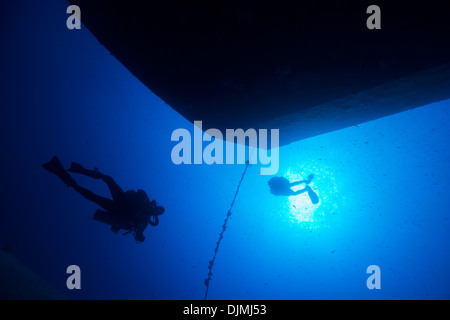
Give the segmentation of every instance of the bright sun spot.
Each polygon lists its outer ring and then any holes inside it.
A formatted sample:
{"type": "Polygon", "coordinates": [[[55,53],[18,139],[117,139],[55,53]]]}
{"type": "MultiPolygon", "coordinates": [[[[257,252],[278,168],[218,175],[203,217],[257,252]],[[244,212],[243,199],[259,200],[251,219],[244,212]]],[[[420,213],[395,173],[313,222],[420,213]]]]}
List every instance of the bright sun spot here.
{"type": "MultiPolygon", "coordinates": [[[[312,190],[316,193],[319,199],[319,203],[313,204],[307,192],[301,193],[297,195],[286,198],[288,210],[287,209],[288,219],[292,225],[298,225],[304,228],[314,229],[325,225],[326,217],[337,212],[339,204],[343,199],[337,199],[338,189],[332,173],[328,168],[317,166],[312,164],[307,168],[293,167],[289,168],[284,176],[291,182],[306,180],[309,174],[313,173],[314,177],[312,181],[309,185],[312,190]]],[[[292,187],[292,191],[297,191],[305,188],[305,184],[303,183],[292,187]]]]}
{"type": "MultiPolygon", "coordinates": [[[[298,195],[289,197],[290,217],[291,221],[299,223],[306,222],[314,223],[314,213],[317,208],[321,205],[321,201],[317,204],[313,204],[310,199],[307,192],[298,195]]],[[[304,177],[299,174],[295,173],[288,169],[287,175],[287,179],[291,182],[306,180],[307,176],[304,177]]],[[[293,192],[304,189],[305,183],[292,187],[293,192]]],[[[316,193],[319,197],[320,201],[320,195],[317,190],[314,189],[314,181],[309,184],[309,185],[316,193]]]]}

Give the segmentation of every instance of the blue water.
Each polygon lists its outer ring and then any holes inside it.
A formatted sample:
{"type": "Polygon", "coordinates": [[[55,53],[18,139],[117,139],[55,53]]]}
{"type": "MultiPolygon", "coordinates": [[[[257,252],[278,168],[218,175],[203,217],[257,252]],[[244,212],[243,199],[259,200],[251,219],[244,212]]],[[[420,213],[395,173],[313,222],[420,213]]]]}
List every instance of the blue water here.
{"type": "MultiPolygon", "coordinates": [[[[124,68],[86,29],[69,31],[66,27],[66,1],[14,1],[4,7],[0,21],[2,86],[0,182],[1,191],[0,246],[11,246],[11,253],[69,298],[82,299],[202,299],[205,292],[204,282],[220,231],[245,165],[173,165],[170,156],[174,143],[169,139],[176,128],[193,129],[192,125],[157,97],[124,68]],[[166,209],[158,227],[147,227],[145,243],[136,244],[132,237],[112,233],[107,226],[91,219],[97,206],[83,198],[40,166],[56,154],[67,168],[73,160],[113,176],[124,190],[143,188],[166,209]],[[77,264],[82,272],[82,290],[67,290],[66,285],[66,267],[77,264]]],[[[297,142],[280,148],[280,175],[293,179],[305,178],[312,172],[315,176],[311,186],[319,196],[320,204],[312,205],[306,194],[288,198],[270,195],[267,183],[270,177],[260,175],[259,165],[250,166],[240,188],[214,267],[208,299],[450,299],[449,216],[450,192],[446,184],[450,179],[450,114],[447,100],[353,127],[297,142]],[[381,289],[368,290],[366,268],[376,264],[381,270],[381,289]]],[[[107,188],[102,182],[74,175],[78,183],[103,196],[109,196],[107,188]]]]}

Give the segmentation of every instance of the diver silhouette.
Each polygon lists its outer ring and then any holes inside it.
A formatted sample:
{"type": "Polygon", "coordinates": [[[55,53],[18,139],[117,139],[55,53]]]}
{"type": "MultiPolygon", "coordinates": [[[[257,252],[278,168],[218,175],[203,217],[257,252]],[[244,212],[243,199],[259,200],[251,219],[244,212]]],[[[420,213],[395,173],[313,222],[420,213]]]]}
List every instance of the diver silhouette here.
{"type": "Polygon", "coordinates": [[[116,233],[121,229],[128,230],[124,234],[131,233],[135,238],[136,242],[140,243],[145,240],[143,233],[148,225],[157,226],[159,223],[159,216],[164,213],[165,209],[157,204],[155,200],[150,201],[145,191],[140,189],[136,191],[132,190],[124,192],[110,176],[100,173],[97,168],[93,170],[86,169],[79,164],[72,162],[71,167],[66,171],[57,157],[55,155],[50,161],[42,165],[45,169],[59,177],[67,186],[72,188],[85,198],[97,204],[105,210],[98,209],[94,214],[94,219],[111,226],[111,231],[116,233]],[[80,186],[76,182],[67,171],[84,175],[96,179],[100,179],[106,183],[112,196],[112,200],[95,194],[91,191],[80,186]]]}
{"type": "Polygon", "coordinates": [[[307,192],[313,204],[317,204],[319,201],[317,194],[311,189],[309,185],[314,177],[314,175],[310,174],[307,180],[292,182],[283,177],[274,177],[270,179],[268,183],[270,188],[271,193],[277,196],[295,196],[305,192],[307,192]],[[299,191],[294,191],[290,188],[297,185],[304,183],[305,185],[304,189],[298,190],[299,191]]]}

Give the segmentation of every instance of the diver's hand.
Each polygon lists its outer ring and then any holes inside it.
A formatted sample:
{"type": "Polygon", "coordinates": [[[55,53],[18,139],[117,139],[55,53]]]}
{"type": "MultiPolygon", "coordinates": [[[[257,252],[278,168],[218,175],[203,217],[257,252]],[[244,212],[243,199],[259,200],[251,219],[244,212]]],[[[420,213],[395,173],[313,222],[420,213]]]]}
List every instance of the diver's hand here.
{"type": "Polygon", "coordinates": [[[148,221],[150,225],[155,226],[157,226],[159,223],[159,217],[155,215],[152,215],[149,220],[150,221],[148,221]]]}

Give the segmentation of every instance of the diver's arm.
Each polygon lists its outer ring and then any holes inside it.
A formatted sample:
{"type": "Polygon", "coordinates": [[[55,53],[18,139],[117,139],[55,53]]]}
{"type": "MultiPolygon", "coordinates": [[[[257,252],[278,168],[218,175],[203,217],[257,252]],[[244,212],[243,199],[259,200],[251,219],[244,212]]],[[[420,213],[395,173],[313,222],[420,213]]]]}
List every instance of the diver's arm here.
{"type": "Polygon", "coordinates": [[[159,217],[155,215],[153,216],[151,216],[148,221],[149,224],[153,226],[157,226],[159,223],[159,217]],[[153,217],[153,221],[152,219],[153,217]]]}

